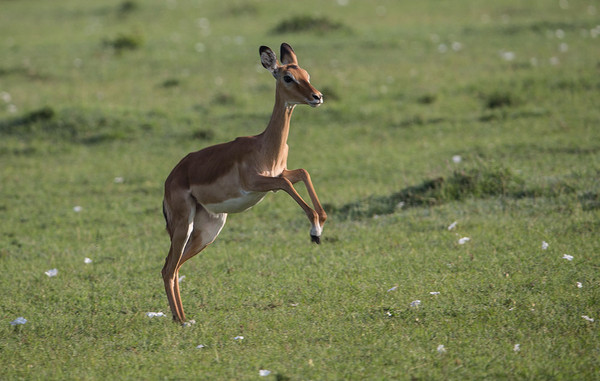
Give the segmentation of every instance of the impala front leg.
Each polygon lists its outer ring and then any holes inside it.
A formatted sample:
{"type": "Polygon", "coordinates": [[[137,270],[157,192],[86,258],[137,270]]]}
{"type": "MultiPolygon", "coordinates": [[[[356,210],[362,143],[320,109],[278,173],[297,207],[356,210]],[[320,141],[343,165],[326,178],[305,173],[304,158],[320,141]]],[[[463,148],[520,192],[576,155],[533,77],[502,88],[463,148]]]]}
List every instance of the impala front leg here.
{"type": "Polygon", "coordinates": [[[247,182],[250,191],[262,192],[283,190],[291,196],[305,212],[311,224],[311,229],[310,233],[312,241],[320,245],[320,238],[322,231],[322,223],[320,222],[321,216],[307,204],[297,192],[293,186],[291,181],[284,177],[271,177],[258,175],[247,182]]]}
{"type": "Polygon", "coordinates": [[[327,218],[327,215],[320,202],[317,195],[311,180],[309,173],[305,169],[301,169],[289,170],[285,169],[281,176],[289,180],[293,185],[299,181],[303,181],[305,185],[312,202],[315,210],[319,216],[319,223],[321,228],[322,228],[327,218]]]}

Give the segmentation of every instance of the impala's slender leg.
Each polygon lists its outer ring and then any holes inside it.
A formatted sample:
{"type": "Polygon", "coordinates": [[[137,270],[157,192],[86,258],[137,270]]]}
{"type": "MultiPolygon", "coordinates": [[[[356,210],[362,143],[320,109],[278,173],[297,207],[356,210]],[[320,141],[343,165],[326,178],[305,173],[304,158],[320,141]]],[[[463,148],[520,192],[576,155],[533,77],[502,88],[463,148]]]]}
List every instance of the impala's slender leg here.
{"type": "Polygon", "coordinates": [[[176,269],[174,284],[174,293],[176,309],[179,313],[179,321],[185,321],[185,315],[179,290],[179,269],[185,262],[199,253],[216,239],[226,221],[227,214],[223,213],[215,214],[208,212],[205,208],[198,204],[193,222],[193,230],[184,250],[183,254],[176,269]]]}
{"type": "Polygon", "coordinates": [[[167,217],[167,228],[171,236],[171,243],[169,252],[162,270],[162,274],[169,305],[174,319],[182,321],[183,317],[182,313],[179,309],[179,303],[176,302],[179,297],[179,288],[177,275],[180,262],[183,256],[185,248],[192,233],[194,225],[194,220],[196,212],[196,204],[194,200],[190,198],[186,198],[180,207],[164,214],[170,216],[174,216],[177,218],[167,217]]]}
{"type": "Polygon", "coordinates": [[[283,171],[282,176],[287,179],[293,184],[297,183],[299,181],[303,181],[306,187],[316,212],[318,213],[319,217],[320,226],[323,226],[327,218],[326,212],[324,210],[319,200],[311,180],[309,173],[304,169],[287,170],[287,169],[283,171]]]}
{"type": "Polygon", "coordinates": [[[253,178],[250,186],[252,191],[261,191],[263,192],[277,190],[283,190],[291,196],[305,212],[312,226],[310,233],[312,241],[318,244],[320,243],[320,239],[322,228],[319,219],[319,214],[308,205],[297,192],[293,186],[290,180],[284,177],[276,177],[260,176],[260,175],[253,178]]]}

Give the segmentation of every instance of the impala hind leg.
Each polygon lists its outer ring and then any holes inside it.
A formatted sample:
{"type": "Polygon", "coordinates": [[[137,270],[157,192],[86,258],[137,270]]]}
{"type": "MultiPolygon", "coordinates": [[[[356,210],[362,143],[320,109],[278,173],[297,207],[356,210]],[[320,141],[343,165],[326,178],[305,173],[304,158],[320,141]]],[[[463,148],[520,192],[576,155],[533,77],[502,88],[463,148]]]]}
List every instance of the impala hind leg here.
{"type": "Polygon", "coordinates": [[[178,292],[179,287],[178,284],[177,271],[185,249],[193,231],[194,224],[194,220],[196,213],[196,204],[192,199],[187,199],[181,203],[175,208],[169,208],[164,202],[165,210],[165,216],[167,220],[167,229],[171,238],[171,245],[162,270],[162,275],[166,293],[169,304],[174,320],[183,321],[184,317],[177,304],[178,292]]]}
{"type": "Polygon", "coordinates": [[[179,287],[179,271],[181,266],[188,260],[200,252],[215,240],[222,229],[226,221],[227,214],[223,213],[219,214],[214,214],[209,212],[200,205],[197,205],[195,216],[193,222],[193,229],[184,249],[183,253],[175,270],[174,283],[174,301],[176,310],[179,315],[176,321],[185,322],[185,315],[181,299],[179,287]]]}

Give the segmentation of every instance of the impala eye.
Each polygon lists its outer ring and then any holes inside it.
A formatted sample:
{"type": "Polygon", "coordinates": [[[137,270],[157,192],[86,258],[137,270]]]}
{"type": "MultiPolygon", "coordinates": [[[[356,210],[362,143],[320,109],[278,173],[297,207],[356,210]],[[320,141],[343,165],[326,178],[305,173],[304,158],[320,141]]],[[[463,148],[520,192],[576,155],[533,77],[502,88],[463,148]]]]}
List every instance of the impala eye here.
{"type": "Polygon", "coordinates": [[[286,83],[290,83],[294,82],[294,78],[293,77],[289,75],[285,75],[283,78],[283,79],[286,83]]]}

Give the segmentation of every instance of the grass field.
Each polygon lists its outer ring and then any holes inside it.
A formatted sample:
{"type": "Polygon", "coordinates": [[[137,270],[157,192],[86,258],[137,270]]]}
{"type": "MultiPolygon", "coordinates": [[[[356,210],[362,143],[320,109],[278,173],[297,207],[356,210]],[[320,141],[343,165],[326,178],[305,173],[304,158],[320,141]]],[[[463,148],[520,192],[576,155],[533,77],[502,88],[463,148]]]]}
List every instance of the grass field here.
{"type": "Polygon", "coordinates": [[[0,379],[275,379],[279,380],[506,379],[595,380],[600,375],[600,4],[592,0],[530,1],[293,1],[83,1],[0,0],[0,379]],[[270,195],[248,213],[231,215],[217,242],[182,267],[182,296],[187,316],[197,323],[184,328],[165,317],[147,317],[147,311],[170,313],[160,274],[169,245],[161,210],[164,179],[186,153],[240,136],[259,134],[267,124],[274,100],[274,79],[260,64],[258,47],[265,44],[277,51],[283,41],[292,45],[326,102],[319,109],[297,106],[291,123],[289,168],[307,168],[329,215],[320,247],[310,243],[309,226],[301,209],[283,192],[270,195]],[[11,325],[20,316],[28,322],[11,325]]]}

